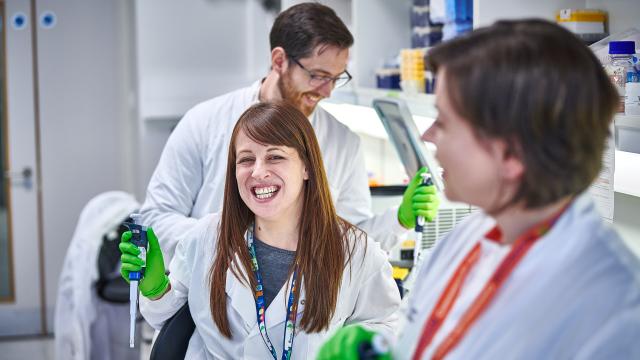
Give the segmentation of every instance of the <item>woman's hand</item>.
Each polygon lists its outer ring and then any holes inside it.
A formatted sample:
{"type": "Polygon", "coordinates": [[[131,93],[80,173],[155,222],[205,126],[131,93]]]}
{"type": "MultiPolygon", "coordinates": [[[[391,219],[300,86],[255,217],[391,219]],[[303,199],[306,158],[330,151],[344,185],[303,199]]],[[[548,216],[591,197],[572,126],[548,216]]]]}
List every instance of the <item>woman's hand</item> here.
{"type": "MultiPolygon", "coordinates": [[[[157,239],[152,229],[148,227],[147,234],[148,246],[146,260],[146,266],[143,277],[139,284],[139,288],[142,295],[152,300],[158,299],[167,292],[170,287],[169,280],[165,273],[164,262],[162,252],[157,239]]],[[[145,262],[138,257],[141,251],[138,247],[130,242],[132,235],[130,231],[122,233],[121,241],[119,247],[121,254],[121,267],[120,271],[123,278],[129,283],[129,273],[132,272],[140,271],[145,262]]]]}
{"type": "Polygon", "coordinates": [[[340,359],[345,360],[359,360],[366,359],[391,360],[391,357],[388,345],[380,335],[366,329],[360,325],[348,325],[337,331],[320,349],[316,359],[319,360],[340,359]],[[383,340],[384,344],[371,344],[377,340],[383,340]]]}

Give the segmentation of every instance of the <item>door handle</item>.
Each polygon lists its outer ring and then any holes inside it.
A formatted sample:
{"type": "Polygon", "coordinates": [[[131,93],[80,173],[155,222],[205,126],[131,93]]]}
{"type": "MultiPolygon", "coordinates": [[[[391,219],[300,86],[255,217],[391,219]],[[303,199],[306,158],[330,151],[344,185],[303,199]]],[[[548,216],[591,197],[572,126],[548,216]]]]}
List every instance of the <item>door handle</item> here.
{"type": "Polygon", "coordinates": [[[32,181],[33,174],[33,170],[28,166],[19,171],[4,171],[4,178],[8,180],[11,185],[21,186],[27,189],[31,189],[33,185],[33,179],[32,181]]]}

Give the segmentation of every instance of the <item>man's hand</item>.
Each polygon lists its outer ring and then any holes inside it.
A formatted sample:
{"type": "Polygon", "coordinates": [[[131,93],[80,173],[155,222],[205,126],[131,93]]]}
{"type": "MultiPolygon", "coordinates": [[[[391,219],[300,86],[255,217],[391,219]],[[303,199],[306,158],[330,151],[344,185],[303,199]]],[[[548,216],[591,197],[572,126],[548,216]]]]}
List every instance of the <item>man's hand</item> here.
{"type": "Polygon", "coordinates": [[[417,216],[423,216],[428,223],[435,219],[440,202],[434,185],[422,186],[422,178],[421,174],[427,172],[427,168],[423,167],[418,171],[409,184],[404,193],[402,202],[398,210],[398,219],[401,225],[408,229],[413,229],[416,225],[416,220],[417,216]]]}

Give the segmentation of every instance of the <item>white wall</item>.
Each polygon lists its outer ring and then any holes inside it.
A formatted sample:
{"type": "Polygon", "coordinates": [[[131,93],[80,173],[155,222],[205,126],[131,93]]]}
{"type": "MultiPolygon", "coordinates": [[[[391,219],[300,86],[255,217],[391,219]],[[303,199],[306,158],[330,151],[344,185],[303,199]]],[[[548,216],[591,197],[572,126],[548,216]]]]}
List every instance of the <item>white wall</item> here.
{"type": "Polygon", "coordinates": [[[138,93],[137,106],[140,136],[137,151],[136,194],[142,200],[149,179],[156,165],[165,142],[178,119],[191,107],[200,102],[235,89],[248,85],[266,75],[269,69],[270,58],[268,35],[274,16],[263,9],[258,0],[191,0],[178,2],[170,0],[137,0],[135,4],[135,36],[136,42],[138,93]]]}
{"type": "MultiPolygon", "coordinates": [[[[586,0],[586,7],[588,8],[599,9],[607,11],[609,16],[609,33],[614,34],[634,26],[640,29],[640,2],[637,0],[586,0]]],[[[636,47],[640,47],[637,43],[636,47]]]]}

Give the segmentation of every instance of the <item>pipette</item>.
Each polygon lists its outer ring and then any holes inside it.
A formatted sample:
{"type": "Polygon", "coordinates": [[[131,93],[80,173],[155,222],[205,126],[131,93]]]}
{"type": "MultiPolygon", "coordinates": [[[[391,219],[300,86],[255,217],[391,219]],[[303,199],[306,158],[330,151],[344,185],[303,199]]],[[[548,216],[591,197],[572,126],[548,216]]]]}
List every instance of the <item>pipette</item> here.
{"type": "Polygon", "coordinates": [[[390,345],[386,338],[380,334],[375,334],[370,342],[362,342],[358,348],[358,356],[359,360],[369,360],[376,359],[380,356],[390,351],[390,345]]]}
{"type": "Polygon", "coordinates": [[[146,255],[148,242],[147,240],[146,227],[140,224],[140,214],[131,214],[132,223],[124,223],[128,227],[132,234],[130,241],[139,248],[140,252],[139,256],[144,262],[144,263],[140,272],[129,272],[130,292],[130,348],[134,348],[135,330],[135,324],[137,312],[138,294],[138,285],[144,274],[144,270],[146,266],[146,255]]]}
{"type": "MultiPolygon", "coordinates": [[[[414,258],[414,268],[419,264],[421,260],[422,242],[425,220],[423,216],[418,216],[416,220],[416,225],[414,229],[415,233],[414,258]]],[[[421,186],[428,186],[433,185],[433,181],[431,175],[427,172],[423,172],[421,175],[422,179],[421,186]]],[[[429,248],[434,244],[430,243],[432,244],[428,244],[427,248],[429,248]]]]}

